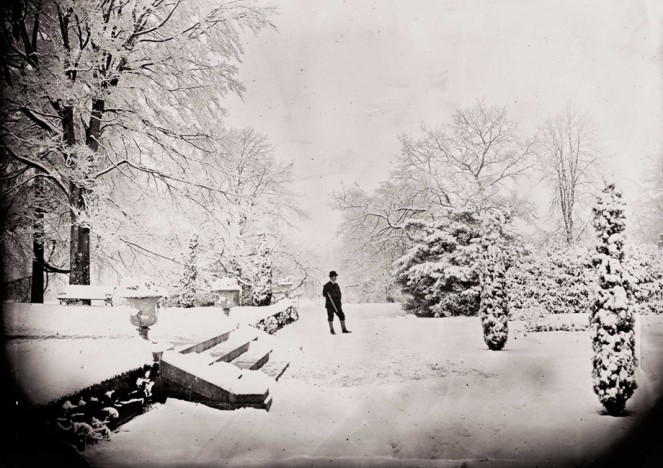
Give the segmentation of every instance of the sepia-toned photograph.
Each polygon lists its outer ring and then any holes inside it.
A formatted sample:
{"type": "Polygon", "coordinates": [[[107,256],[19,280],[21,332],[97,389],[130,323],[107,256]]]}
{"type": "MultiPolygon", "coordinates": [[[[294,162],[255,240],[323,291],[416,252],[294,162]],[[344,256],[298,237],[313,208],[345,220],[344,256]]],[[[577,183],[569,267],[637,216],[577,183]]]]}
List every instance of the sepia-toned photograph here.
{"type": "Polygon", "coordinates": [[[663,1],[648,0],[7,0],[0,5],[0,292],[3,430],[0,467],[171,468],[319,467],[582,468],[663,466],[663,101],[663,1]]]}

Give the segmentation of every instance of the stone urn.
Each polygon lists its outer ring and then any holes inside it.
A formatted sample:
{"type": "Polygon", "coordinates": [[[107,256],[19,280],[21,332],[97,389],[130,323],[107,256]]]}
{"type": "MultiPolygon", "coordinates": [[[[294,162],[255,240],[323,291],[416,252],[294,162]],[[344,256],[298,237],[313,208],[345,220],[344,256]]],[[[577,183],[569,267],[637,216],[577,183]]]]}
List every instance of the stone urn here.
{"type": "Polygon", "coordinates": [[[211,289],[217,296],[216,305],[225,308],[223,310],[238,306],[240,305],[241,287],[234,278],[221,278],[211,283],[211,289]]]}
{"type": "Polygon", "coordinates": [[[148,339],[148,332],[151,326],[156,325],[158,318],[157,316],[159,307],[159,302],[165,295],[163,292],[155,290],[135,289],[126,289],[122,295],[129,303],[130,307],[135,310],[129,316],[131,324],[137,327],[140,336],[145,339],[148,339]]]}

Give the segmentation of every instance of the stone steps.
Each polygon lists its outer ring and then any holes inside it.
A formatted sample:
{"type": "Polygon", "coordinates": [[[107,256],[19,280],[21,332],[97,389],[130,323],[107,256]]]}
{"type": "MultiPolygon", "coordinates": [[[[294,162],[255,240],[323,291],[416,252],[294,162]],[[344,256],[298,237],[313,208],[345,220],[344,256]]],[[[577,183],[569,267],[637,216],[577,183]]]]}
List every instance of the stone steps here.
{"type": "Polygon", "coordinates": [[[277,381],[284,373],[290,364],[289,359],[285,356],[278,353],[272,353],[269,360],[262,366],[260,370],[267,375],[277,381]]]}
{"type": "Polygon", "coordinates": [[[268,389],[287,369],[289,362],[283,354],[273,358],[274,344],[273,337],[250,326],[239,326],[234,329],[199,343],[181,344],[163,352],[161,359],[161,376],[169,394],[185,400],[196,401],[219,409],[235,409],[243,407],[253,407],[269,410],[273,401],[268,389]]]}
{"type": "Polygon", "coordinates": [[[173,343],[172,349],[178,352],[185,354],[194,352],[197,353],[203,352],[219,344],[228,340],[230,336],[238,327],[234,326],[224,331],[220,332],[211,337],[199,342],[192,343],[189,341],[182,339],[182,342],[173,343]]]}
{"type": "Polygon", "coordinates": [[[208,349],[201,354],[209,357],[210,362],[222,361],[225,362],[230,362],[237,358],[248,350],[251,342],[258,338],[258,331],[250,327],[240,327],[231,333],[230,337],[226,340],[208,349]]]}
{"type": "Polygon", "coordinates": [[[176,382],[180,395],[189,395],[188,399],[192,401],[197,400],[196,396],[202,396],[204,399],[219,403],[223,403],[239,407],[246,406],[264,406],[269,394],[269,385],[265,375],[262,381],[254,375],[247,373],[257,371],[246,371],[226,362],[220,361],[210,365],[206,357],[199,354],[183,354],[172,351],[165,351],[162,357],[161,369],[163,378],[169,381],[176,382]]]}
{"type": "Polygon", "coordinates": [[[242,369],[256,370],[261,368],[269,361],[271,352],[273,351],[273,346],[272,346],[264,340],[259,339],[250,342],[249,349],[244,353],[235,358],[231,363],[242,369]]]}

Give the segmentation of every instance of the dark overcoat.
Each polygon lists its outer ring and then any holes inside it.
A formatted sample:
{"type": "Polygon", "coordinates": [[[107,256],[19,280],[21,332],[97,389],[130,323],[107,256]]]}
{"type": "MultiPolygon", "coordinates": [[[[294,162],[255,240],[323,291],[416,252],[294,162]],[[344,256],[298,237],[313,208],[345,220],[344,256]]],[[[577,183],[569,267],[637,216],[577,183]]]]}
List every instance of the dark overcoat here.
{"type": "Polygon", "coordinates": [[[326,300],[325,305],[326,309],[334,311],[334,304],[340,313],[342,309],[342,296],[340,286],[336,283],[329,281],[323,287],[322,295],[324,296],[326,300]],[[330,299],[330,295],[333,301],[333,305],[330,299]]]}

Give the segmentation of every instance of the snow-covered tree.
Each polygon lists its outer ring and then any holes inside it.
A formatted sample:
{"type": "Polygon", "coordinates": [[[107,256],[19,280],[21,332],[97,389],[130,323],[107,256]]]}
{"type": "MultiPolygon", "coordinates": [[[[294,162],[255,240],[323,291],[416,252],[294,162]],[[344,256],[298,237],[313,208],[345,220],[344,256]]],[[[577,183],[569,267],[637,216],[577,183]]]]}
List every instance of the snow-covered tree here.
{"type": "Polygon", "coordinates": [[[639,182],[639,195],[635,203],[635,207],[632,211],[633,214],[629,229],[633,228],[632,232],[641,240],[648,243],[656,243],[660,241],[663,234],[663,154],[658,154],[645,160],[642,169],[643,174],[645,174],[639,182]]]}
{"type": "MultiPolygon", "coordinates": [[[[294,282],[290,290],[291,295],[302,295],[307,294],[307,290],[310,283],[319,284],[317,279],[325,276],[327,269],[323,266],[331,264],[321,260],[318,245],[313,241],[298,237],[298,233],[292,233],[275,241],[272,247],[273,271],[273,278],[289,278],[294,282]]],[[[319,297],[319,292],[317,286],[313,297],[319,297]]]]}
{"type": "Polygon", "coordinates": [[[477,241],[480,236],[480,221],[475,211],[466,209],[449,209],[447,218],[438,222],[430,222],[419,220],[413,220],[407,223],[407,230],[412,232],[414,246],[394,263],[394,273],[397,283],[407,298],[404,308],[418,315],[448,316],[453,315],[476,315],[479,308],[479,247],[477,241]]]}
{"type": "Polygon", "coordinates": [[[511,229],[511,214],[500,209],[490,209],[483,213],[481,227],[481,236],[479,240],[481,248],[480,287],[480,316],[482,324],[484,340],[490,350],[502,350],[508,338],[508,320],[509,316],[508,299],[506,284],[506,273],[512,261],[510,257],[510,244],[515,240],[515,235],[511,229]]]}
{"type": "Polygon", "coordinates": [[[184,266],[183,274],[180,281],[181,291],[180,302],[181,306],[186,308],[193,307],[196,299],[196,284],[198,273],[197,261],[198,249],[198,234],[194,233],[190,240],[188,248],[188,254],[184,266]]]}
{"type": "Polygon", "coordinates": [[[636,366],[633,303],[631,279],[624,267],[624,255],[625,205],[621,193],[612,182],[606,185],[593,208],[593,225],[597,233],[596,250],[592,260],[597,273],[598,291],[591,309],[590,324],[593,353],[593,388],[608,413],[612,415],[622,414],[626,402],[633,394],[637,386],[634,375],[636,366]]]}
{"type": "Polygon", "coordinates": [[[206,162],[203,179],[205,184],[223,188],[225,196],[216,203],[208,204],[201,200],[206,210],[194,207],[191,214],[204,219],[206,234],[201,243],[205,248],[200,260],[201,268],[206,277],[234,277],[242,286],[242,303],[249,304],[253,302],[253,284],[256,273],[255,258],[256,246],[264,226],[269,226],[270,236],[278,250],[273,252],[276,266],[281,266],[279,260],[289,257],[299,250],[298,246],[282,239],[292,239],[298,222],[307,215],[300,209],[292,186],[294,179],[293,165],[280,162],[266,136],[250,128],[226,130],[219,140],[214,143],[215,153],[206,162]]]}
{"type": "Polygon", "coordinates": [[[359,187],[349,188],[334,194],[335,207],[342,212],[342,223],[339,229],[341,241],[335,252],[332,263],[344,266],[344,292],[350,302],[377,302],[394,301],[400,295],[391,272],[393,262],[405,254],[408,246],[408,238],[402,227],[406,220],[424,211],[413,208],[420,203],[414,187],[398,186],[391,182],[383,182],[373,194],[369,195],[359,187]]]}
{"type": "Polygon", "coordinates": [[[259,242],[256,255],[256,271],[253,290],[253,304],[257,306],[266,306],[271,304],[272,294],[272,274],[272,255],[271,248],[268,242],[268,237],[264,234],[259,235],[259,242]]]}
{"type": "Polygon", "coordinates": [[[589,190],[595,180],[598,156],[595,132],[592,122],[585,116],[568,106],[565,112],[545,122],[539,130],[537,147],[541,172],[544,180],[552,189],[551,209],[553,224],[549,239],[561,238],[568,248],[576,243],[585,231],[589,219],[588,200],[589,190]]]}
{"type": "MultiPolygon", "coordinates": [[[[244,88],[238,80],[236,64],[243,53],[240,34],[245,30],[256,32],[272,25],[269,18],[273,10],[250,1],[187,1],[137,0],[129,2],[90,0],[58,2],[26,1],[3,3],[0,39],[4,46],[0,81],[3,105],[11,119],[3,119],[3,158],[9,158],[15,164],[9,177],[15,178],[30,169],[47,182],[53,193],[69,207],[70,284],[90,284],[91,234],[96,228],[90,215],[99,205],[114,206],[113,192],[103,189],[114,176],[125,177],[125,183],[144,189],[158,186],[180,194],[213,196],[221,191],[177,171],[186,172],[193,161],[200,162],[210,153],[209,141],[214,139],[213,131],[225,114],[220,100],[230,93],[242,94],[244,88]]],[[[123,207],[116,206],[117,211],[123,214],[123,207]]]]}
{"type": "MultiPolygon", "coordinates": [[[[334,194],[335,207],[343,213],[343,243],[347,252],[358,252],[356,259],[364,266],[370,263],[381,265],[402,257],[407,250],[421,243],[421,239],[408,239],[409,231],[420,219],[430,223],[442,222],[450,208],[489,206],[509,207],[521,217],[532,211],[529,203],[516,193],[518,178],[529,171],[533,162],[532,142],[521,139],[515,122],[509,119],[505,108],[479,102],[473,107],[457,109],[451,119],[436,126],[422,126],[420,136],[400,136],[401,151],[388,181],[382,183],[373,194],[368,194],[358,187],[345,188],[334,194]]],[[[357,284],[367,290],[366,285],[380,284],[388,287],[377,268],[373,268],[357,284]]],[[[468,304],[473,301],[474,292],[468,292],[468,304]]],[[[417,262],[414,256],[407,260],[417,262]]],[[[422,312],[429,307],[423,305],[422,312]]]]}

